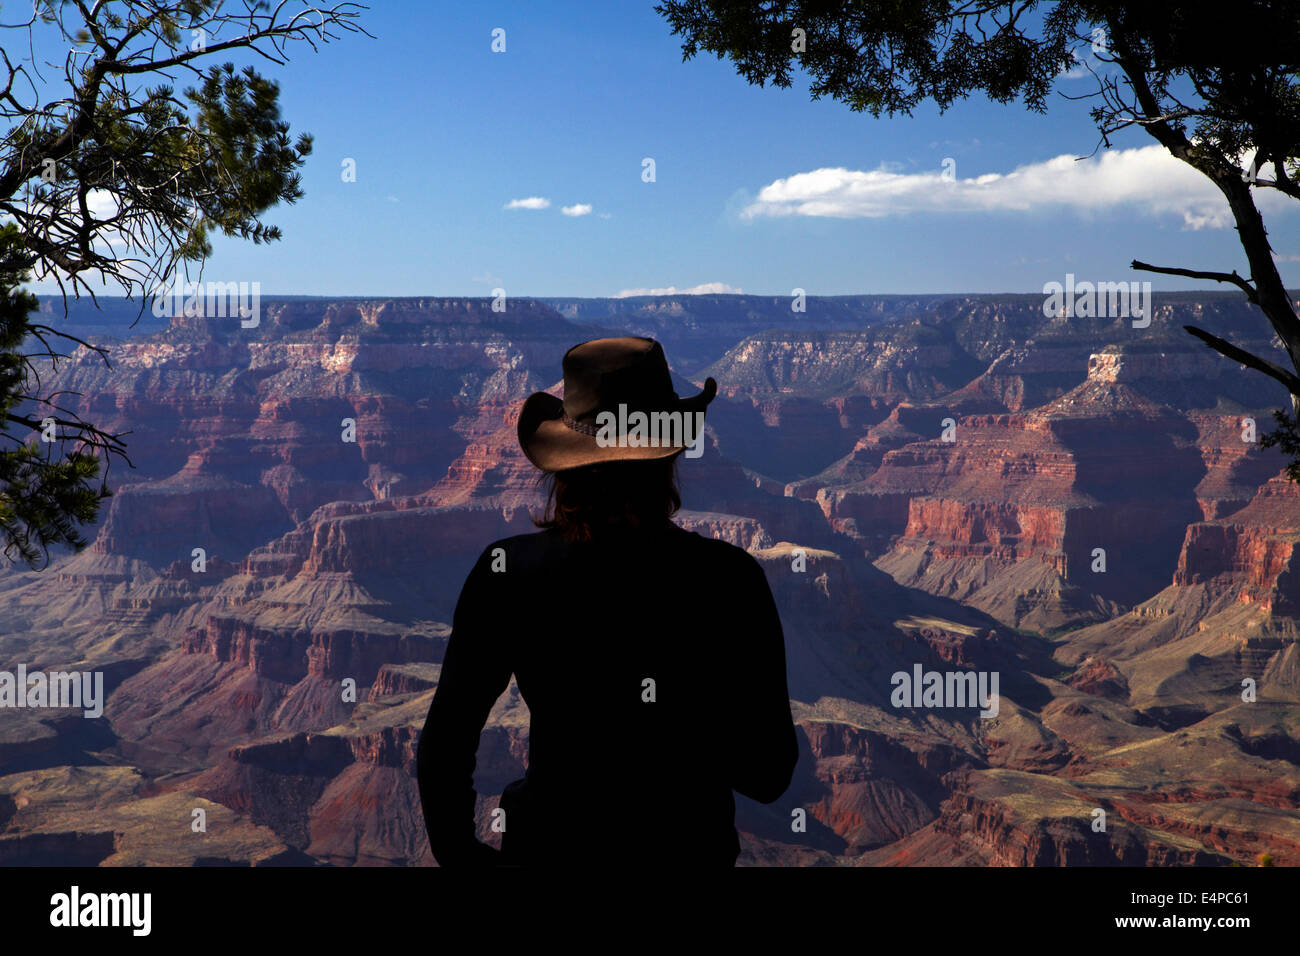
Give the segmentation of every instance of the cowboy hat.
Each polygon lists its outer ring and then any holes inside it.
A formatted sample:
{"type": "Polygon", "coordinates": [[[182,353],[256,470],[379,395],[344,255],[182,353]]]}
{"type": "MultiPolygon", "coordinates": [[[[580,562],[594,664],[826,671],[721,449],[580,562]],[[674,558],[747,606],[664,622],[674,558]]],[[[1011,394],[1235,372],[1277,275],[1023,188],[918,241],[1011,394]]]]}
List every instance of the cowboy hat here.
{"type": "Polygon", "coordinates": [[[703,441],[700,433],[705,409],[716,395],[717,382],[710,376],[699,394],[682,400],[673,389],[668,365],[661,344],[650,338],[632,336],[590,340],[571,347],[562,358],[564,400],[543,391],[533,393],[522,405],[517,426],[518,441],[527,458],[542,471],[552,472],[617,460],[652,460],[676,455],[696,441],[703,441]]]}

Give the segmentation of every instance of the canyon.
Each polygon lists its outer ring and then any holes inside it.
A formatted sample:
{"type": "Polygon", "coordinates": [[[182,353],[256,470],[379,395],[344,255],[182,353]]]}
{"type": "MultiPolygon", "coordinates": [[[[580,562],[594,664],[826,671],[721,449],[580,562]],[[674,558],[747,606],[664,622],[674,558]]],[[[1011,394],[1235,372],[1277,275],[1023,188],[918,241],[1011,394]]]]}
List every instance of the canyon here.
{"type": "MultiPolygon", "coordinates": [[[[12,865],[430,865],[413,756],[467,571],[491,541],[532,531],[546,491],[515,440],[519,405],[534,390],[561,394],[560,356],[576,342],[606,335],[650,335],[663,342],[680,396],[717,379],[700,458],[680,461],[683,528],[745,548],[763,567],[781,615],[800,757],[790,789],[772,805],[736,797],[743,865],[917,866],[1240,865],[1300,863],[1300,487],[1286,480],[1283,455],[1258,443],[1287,397],[1279,385],[1206,349],[1181,328],[1194,323],[1261,355],[1277,348],[1261,315],[1237,293],[1156,293],[1149,327],[1111,318],[1044,316],[1041,295],[811,296],[798,314],[787,298],[729,295],[513,300],[499,313],[490,299],[264,298],[257,328],[218,318],[135,319],[138,303],[43,304],[47,321],[109,347],[109,362],[85,348],[40,374],[82,418],[126,438],[133,468],[112,463],[112,493],[84,551],[54,553],[45,569],[0,568],[0,669],[102,671],[106,698],[102,719],[71,709],[0,710],[0,863],[12,865]],[[915,669],[999,675],[996,716],[970,708],[895,707],[890,676],[915,669]]],[[[528,710],[513,681],[487,717],[475,772],[480,839],[498,843],[489,821],[504,787],[528,766],[528,710]]],[[[746,728],[702,718],[696,746],[715,751],[746,728]]]]}

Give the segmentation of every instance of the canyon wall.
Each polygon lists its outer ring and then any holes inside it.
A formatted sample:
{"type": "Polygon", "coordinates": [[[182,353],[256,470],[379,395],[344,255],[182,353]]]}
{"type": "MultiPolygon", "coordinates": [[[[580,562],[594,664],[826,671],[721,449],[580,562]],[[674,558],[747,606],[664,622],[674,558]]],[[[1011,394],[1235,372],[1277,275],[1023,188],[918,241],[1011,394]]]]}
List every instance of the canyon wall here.
{"type": "MultiPolygon", "coordinates": [[[[780,610],[801,756],[791,788],[771,806],[737,798],[744,865],[1207,865],[1300,860],[1300,589],[1295,568],[1300,501],[1279,453],[1259,447],[1281,389],[1192,342],[1180,326],[1193,321],[1256,351],[1272,347],[1260,317],[1235,294],[1157,295],[1153,325],[1140,331],[1124,320],[1044,317],[1039,296],[811,297],[799,313],[782,297],[678,296],[598,300],[514,300],[500,313],[485,299],[266,299],[258,327],[191,317],[128,333],[120,307],[83,321],[115,339],[111,366],[85,350],[49,374],[54,387],[77,391],[75,410],[107,431],[129,431],[133,468],[110,471],[112,495],[85,551],[54,554],[47,570],[0,570],[0,667],[94,668],[104,672],[107,700],[100,722],[70,712],[8,711],[0,728],[0,862],[424,865],[431,863],[413,773],[414,746],[436,684],[456,599],[468,569],[491,541],[532,531],[546,494],[514,436],[520,402],[535,390],[561,394],[560,356],[577,341],[608,334],[653,334],[664,342],[682,396],[717,378],[702,458],[680,461],[683,528],[745,548],[761,563],[780,610]],[[897,703],[894,678],[914,670],[999,675],[998,713],[897,703]],[[153,824],[187,816],[197,806],[222,821],[222,835],[190,842],[159,840],[153,824]]],[[[528,709],[513,683],[487,719],[476,774],[480,838],[493,843],[489,812],[527,765],[528,709]]],[[[700,727],[701,742],[745,732],[742,726],[700,727]]]]}

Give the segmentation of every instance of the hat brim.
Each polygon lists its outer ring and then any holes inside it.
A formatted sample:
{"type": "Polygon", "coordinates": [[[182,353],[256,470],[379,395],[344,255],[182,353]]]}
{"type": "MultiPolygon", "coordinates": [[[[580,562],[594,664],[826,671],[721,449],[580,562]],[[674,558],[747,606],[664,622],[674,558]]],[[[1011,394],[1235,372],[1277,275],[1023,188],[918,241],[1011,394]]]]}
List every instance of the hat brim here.
{"type": "MultiPolygon", "coordinates": [[[[572,429],[562,422],[563,401],[547,392],[536,392],[526,399],[520,411],[517,428],[519,444],[527,458],[539,469],[549,472],[561,471],[609,461],[662,459],[681,453],[687,445],[647,446],[600,446],[596,437],[572,429]]],[[[699,394],[678,401],[673,410],[688,414],[705,411],[717,393],[717,382],[710,376],[699,394]]]]}

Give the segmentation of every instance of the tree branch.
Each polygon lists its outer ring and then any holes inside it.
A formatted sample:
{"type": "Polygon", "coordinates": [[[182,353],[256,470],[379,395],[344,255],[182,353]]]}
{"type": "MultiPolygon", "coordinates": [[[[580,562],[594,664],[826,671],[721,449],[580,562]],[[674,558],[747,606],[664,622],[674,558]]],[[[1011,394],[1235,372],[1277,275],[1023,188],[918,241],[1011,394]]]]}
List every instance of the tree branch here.
{"type": "Polygon", "coordinates": [[[1229,273],[1183,269],[1174,267],[1164,267],[1156,266],[1133,259],[1130,266],[1135,270],[1200,279],[1231,283],[1240,287],[1253,304],[1259,305],[1258,295],[1255,288],[1235,271],[1229,273]]]}
{"type": "Polygon", "coordinates": [[[1222,339],[1194,326],[1184,325],[1185,330],[1221,354],[1276,379],[1284,385],[1292,395],[1300,396],[1300,376],[1262,358],[1256,356],[1222,339]]]}

